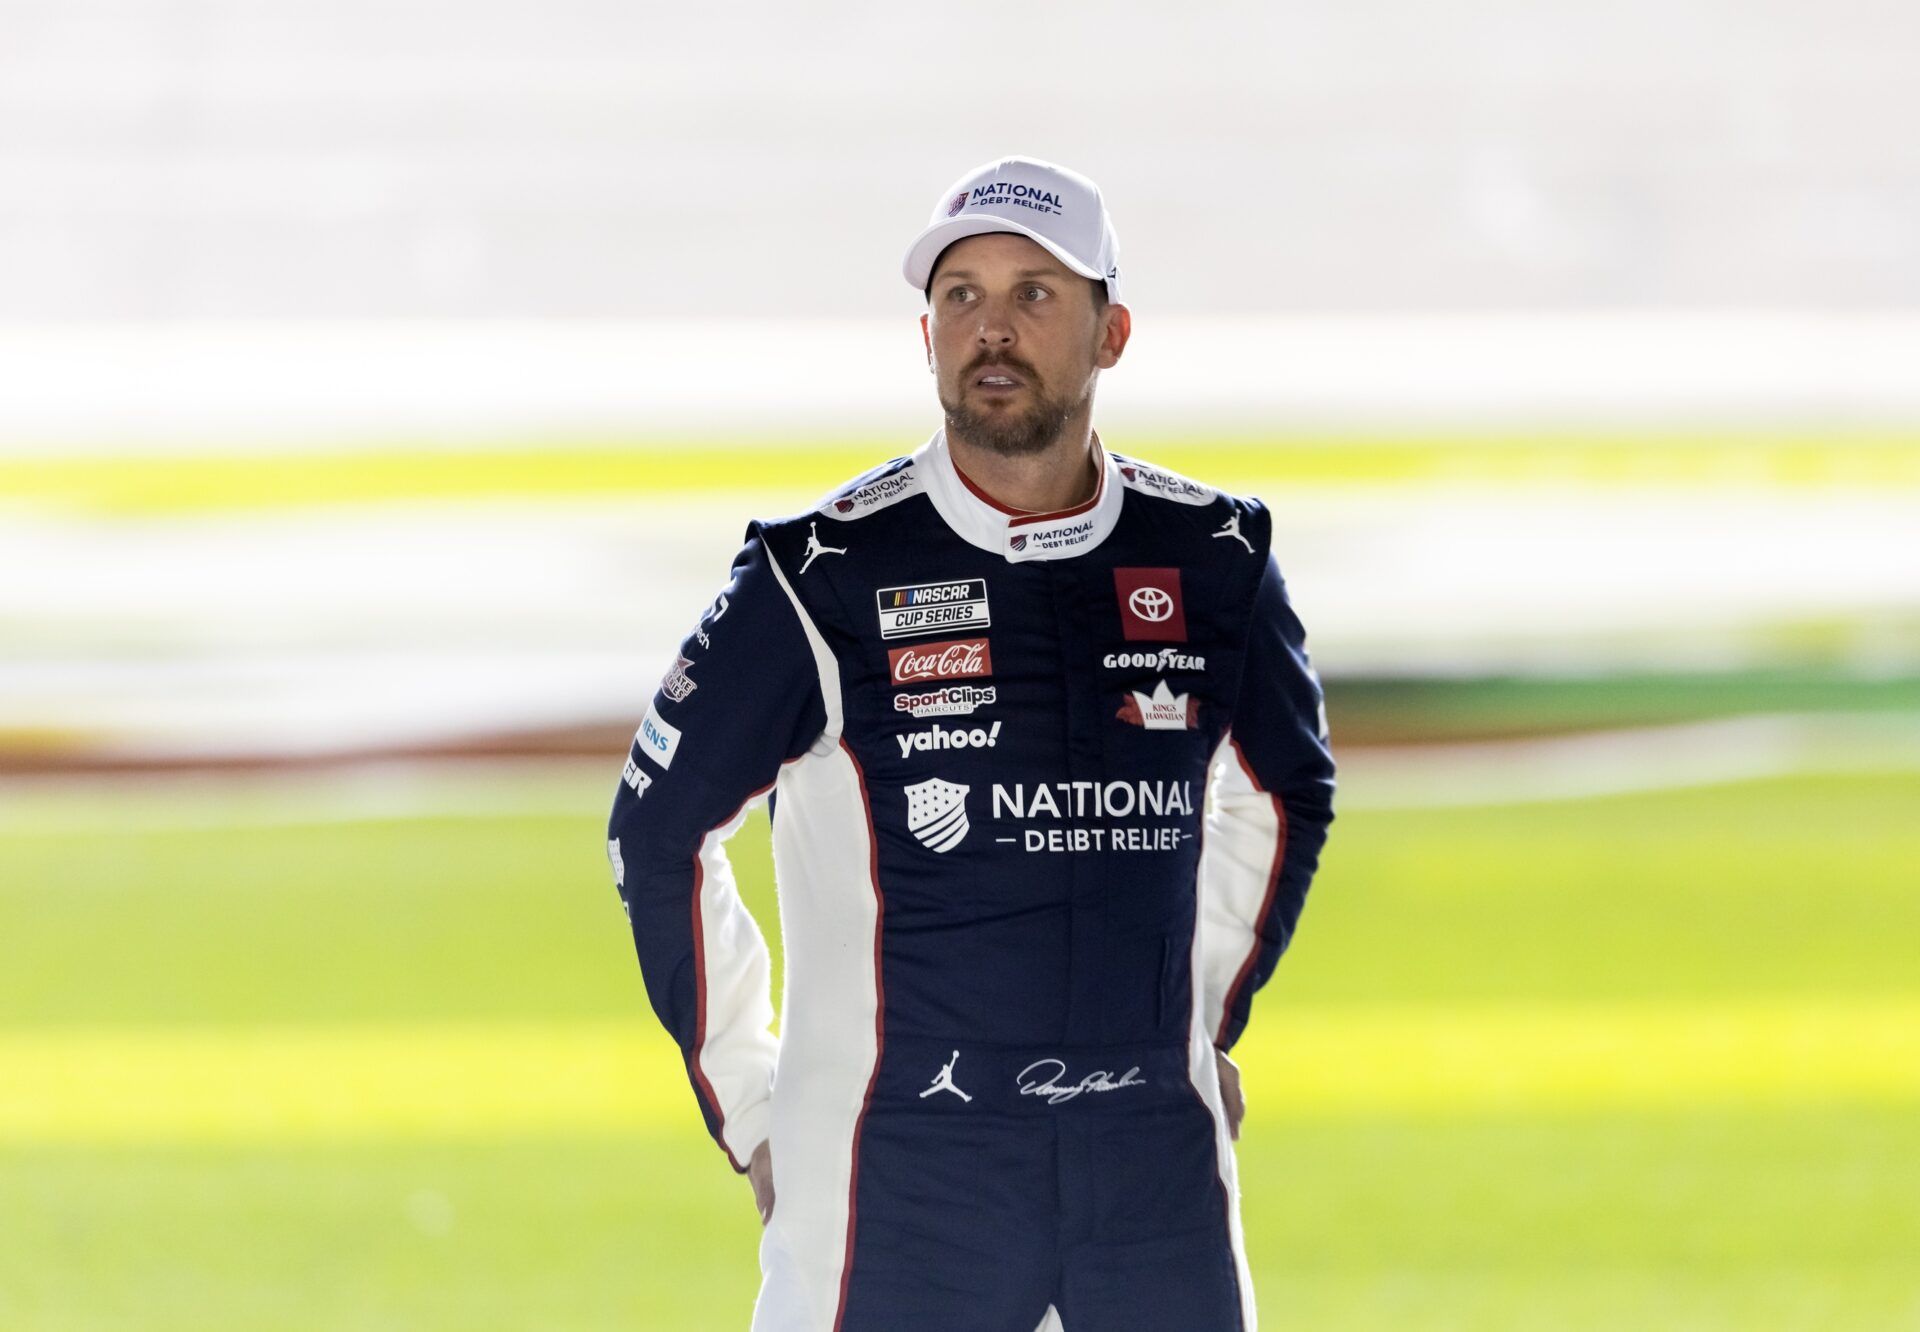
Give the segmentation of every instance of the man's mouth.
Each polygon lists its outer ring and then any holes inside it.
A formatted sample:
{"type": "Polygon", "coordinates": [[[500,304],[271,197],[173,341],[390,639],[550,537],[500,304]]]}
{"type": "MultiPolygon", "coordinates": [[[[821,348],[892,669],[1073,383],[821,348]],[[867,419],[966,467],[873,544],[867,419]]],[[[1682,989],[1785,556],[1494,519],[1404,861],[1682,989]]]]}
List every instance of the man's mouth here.
{"type": "Polygon", "coordinates": [[[974,382],[975,387],[990,390],[1008,391],[1025,385],[1025,379],[1006,370],[995,369],[982,372],[975,377],[974,382]]]}

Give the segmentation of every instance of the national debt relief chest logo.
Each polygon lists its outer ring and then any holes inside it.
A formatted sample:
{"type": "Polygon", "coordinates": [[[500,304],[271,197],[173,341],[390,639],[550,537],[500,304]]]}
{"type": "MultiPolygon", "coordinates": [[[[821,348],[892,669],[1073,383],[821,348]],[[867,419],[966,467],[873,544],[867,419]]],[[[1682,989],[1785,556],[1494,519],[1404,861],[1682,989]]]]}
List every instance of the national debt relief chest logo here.
{"type": "Polygon", "coordinates": [[[925,634],[984,629],[991,625],[986,581],[982,579],[963,579],[883,588],[875,592],[881,637],[888,640],[925,634]]]}
{"type": "Polygon", "coordinates": [[[908,801],[908,828],[922,844],[937,853],[944,853],[959,845],[970,831],[965,802],[970,787],[935,779],[906,786],[904,790],[908,801]]]}

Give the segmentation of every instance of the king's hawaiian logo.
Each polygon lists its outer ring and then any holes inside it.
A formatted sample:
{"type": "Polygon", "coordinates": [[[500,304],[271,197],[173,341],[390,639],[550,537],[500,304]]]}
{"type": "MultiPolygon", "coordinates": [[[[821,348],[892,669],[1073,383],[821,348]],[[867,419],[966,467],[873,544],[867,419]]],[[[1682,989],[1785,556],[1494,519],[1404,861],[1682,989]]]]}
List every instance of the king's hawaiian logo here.
{"type": "Polygon", "coordinates": [[[1198,702],[1185,693],[1175,695],[1163,678],[1150,695],[1137,690],[1131,691],[1116,714],[1119,720],[1150,730],[1177,730],[1196,729],[1198,721],[1198,702]]]}

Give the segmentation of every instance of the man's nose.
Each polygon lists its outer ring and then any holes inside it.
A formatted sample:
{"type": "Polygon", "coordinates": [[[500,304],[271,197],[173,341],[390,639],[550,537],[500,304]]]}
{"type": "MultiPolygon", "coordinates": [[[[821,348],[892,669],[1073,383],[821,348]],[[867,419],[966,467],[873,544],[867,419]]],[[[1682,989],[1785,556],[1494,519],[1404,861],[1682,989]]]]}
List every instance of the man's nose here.
{"type": "Polygon", "coordinates": [[[977,342],[984,347],[1004,348],[1012,345],[1015,340],[1014,328],[1009,309],[1004,303],[991,299],[980,301],[978,308],[976,336],[977,342]]]}

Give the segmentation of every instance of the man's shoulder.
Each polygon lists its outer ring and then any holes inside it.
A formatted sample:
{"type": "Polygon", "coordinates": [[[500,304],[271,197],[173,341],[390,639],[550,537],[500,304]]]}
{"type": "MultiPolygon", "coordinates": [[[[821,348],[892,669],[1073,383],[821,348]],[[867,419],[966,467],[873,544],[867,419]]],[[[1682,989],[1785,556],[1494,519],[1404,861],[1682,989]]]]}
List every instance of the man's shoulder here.
{"type": "MultiPolygon", "coordinates": [[[[809,508],[781,516],[757,518],[747,524],[747,538],[761,540],[778,563],[791,572],[812,568],[815,561],[822,561],[823,569],[840,563],[829,557],[846,554],[853,528],[870,518],[887,530],[882,537],[896,536],[891,530],[900,513],[895,507],[925,491],[925,482],[919,451],[881,463],[832,488],[809,508]]],[[[868,532],[867,548],[870,554],[872,531],[868,532]]]]}
{"type": "Polygon", "coordinates": [[[1177,504],[1201,507],[1212,505],[1225,494],[1217,488],[1185,476],[1168,468],[1133,455],[1109,450],[1123,483],[1128,490],[1177,504]]]}
{"type": "Polygon", "coordinates": [[[925,491],[925,475],[921,454],[918,452],[894,458],[867,470],[828,491],[808,513],[829,517],[842,522],[852,522],[895,505],[925,491]]]}
{"type": "Polygon", "coordinates": [[[917,453],[897,457],[873,467],[834,487],[807,509],[781,517],[758,519],[754,526],[765,532],[798,530],[804,534],[812,522],[824,517],[840,523],[852,522],[891,507],[924,491],[924,478],[917,453]]]}
{"type": "Polygon", "coordinates": [[[1139,495],[1160,519],[1206,531],[1209,536],[1236,541],[1251,550],[1264,552],[1269,535],[1269,516],[1265,504],[1257,498],[1235,494],[1138,457],[1109,450],[1129,497],[1139,495]]]}

